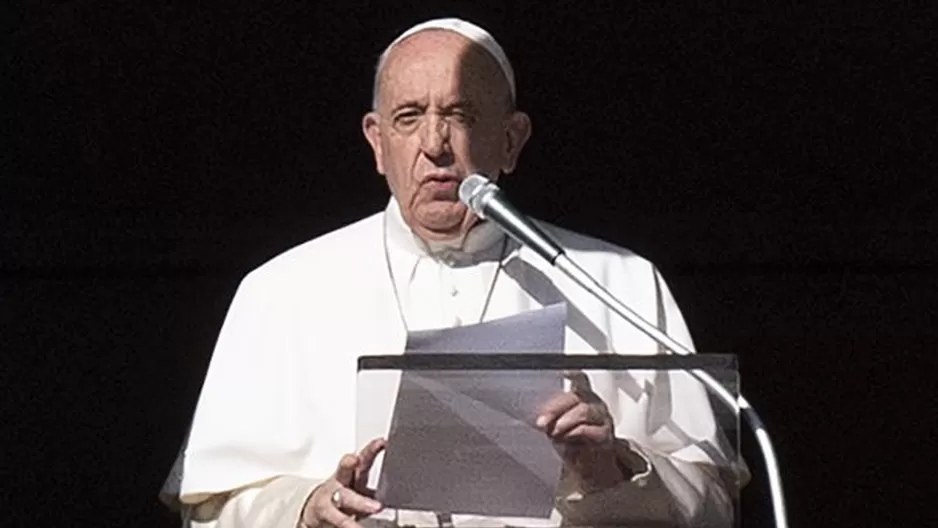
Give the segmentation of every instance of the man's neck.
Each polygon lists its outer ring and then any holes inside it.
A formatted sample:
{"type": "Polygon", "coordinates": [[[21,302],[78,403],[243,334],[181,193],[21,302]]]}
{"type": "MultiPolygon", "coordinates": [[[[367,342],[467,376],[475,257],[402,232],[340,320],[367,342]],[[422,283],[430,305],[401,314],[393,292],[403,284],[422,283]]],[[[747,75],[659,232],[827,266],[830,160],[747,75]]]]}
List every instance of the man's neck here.
{"type": "Polygon", "coordinates": [[[453,256],[469,257],[484,252],[501,240],[504,235],[496,226],[486,221],[479,221],[474,224],[466,231],[447,239],[429,239],[418,236],[414,230],[407,224],[402,215],[398,204],[392,196],[385,213],[388,218],[388,235],[393,243],[411,252],[435,258],[447,258],[453,256]]]}

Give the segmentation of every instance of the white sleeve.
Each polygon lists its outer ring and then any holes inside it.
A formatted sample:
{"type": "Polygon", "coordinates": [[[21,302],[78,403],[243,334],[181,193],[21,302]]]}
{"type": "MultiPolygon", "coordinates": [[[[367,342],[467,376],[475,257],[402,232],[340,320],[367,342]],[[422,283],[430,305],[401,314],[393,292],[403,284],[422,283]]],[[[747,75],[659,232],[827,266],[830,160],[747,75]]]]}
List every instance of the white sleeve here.
{"type": "Polygon", "coordinates": [[[622,462],[635,476],[609,489],[586,491],[575,485],[570,486],[576,478],[568,480],[559,503],[559,510],[563,516],[565,525],[587,526],[608,525],[726,528],[734,526],[734,512],[733,503],[716,469],[705,464],[689,462],[641,448],[632,442],[622,441],[623,445],[628,445],[629,455],[619,457],[622,462]]]}
{"type": "Polygon", "coordinates": [[[197,505],[186,505],[183,510],[183,528],[297,528],[301,513],[309,496],[321,481],[292,476],[281,476],[261,485],[248,487],[225,495],[217,495],[197,505]]]}
{"type": "MultiPolygon", "coordinates": [[[[636,476],[610,489],[585,493],[572,493],[566,503],[565,519],[574,524],[643,524],[689,527],[730,527],[734,525],[734,500],[740,469],[744,478],[748,474],[734,447],[727,445],[703,385],[687,372],[653,372],[634,385],[630,395],[621,392],[613,410],[617,425],[617,436],[628,446],[625,465],[636,476]]],[[[649,278],[654,282],[654,296],[645,315],[672,338],[694,351],[693,341],[681,311],[658,270],[651,266],[649,278]]],[[[661,355],[668,351],[653,345],[661,355]]]]}

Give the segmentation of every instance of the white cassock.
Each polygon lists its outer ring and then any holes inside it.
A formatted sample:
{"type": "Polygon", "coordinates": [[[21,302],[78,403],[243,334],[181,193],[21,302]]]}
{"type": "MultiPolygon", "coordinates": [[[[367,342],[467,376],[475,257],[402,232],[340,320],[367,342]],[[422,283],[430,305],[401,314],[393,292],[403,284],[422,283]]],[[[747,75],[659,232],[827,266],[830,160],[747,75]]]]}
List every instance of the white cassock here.
{"type": "MultiPolygon", "coordinates": [[[[182,502],[186,526],[294,528],[306,498],[316,485],[333,474],[342,455],[358,451],[356,432],[357,358],[362,355],[403,353],[408,331],[450,327],[502,318],[563,301],[568,311],[565,354],[653,354],[662,352],[652,340],[615,315],[532,252],[504,236],[495,226],[485,223],[473,229],[460,249],[431,248],[416,239],[404,223],[393,198],[386,210],[284,252],[247,275],[240,284],[218,338],[182,456],[175,467],[178,489],[164,488],[164,500],[182,502]]],[[[626,440],[637,460],[650,469],[610,490],[583,495],[568,487],[565,514],[556,510],[550,520],[495,519],[453,515],[453,526],[557,525],[578,518],[615,517],[625,526],[733,526],[732,496],[749,475],[743,462],[725,445],[703,387],[684,373],[591,375],[592,388],[609,405],[618,438],[626,440]]],[[[614,245],[542,223],[574,260],[646,320],[656,321],[670,336],[690,348],[692,343],[680,312],[656,268],[649,261],[614,245]]],[[[393,512],[398,525],[438,526],[438,517],[431,512],[393,512]]]]}

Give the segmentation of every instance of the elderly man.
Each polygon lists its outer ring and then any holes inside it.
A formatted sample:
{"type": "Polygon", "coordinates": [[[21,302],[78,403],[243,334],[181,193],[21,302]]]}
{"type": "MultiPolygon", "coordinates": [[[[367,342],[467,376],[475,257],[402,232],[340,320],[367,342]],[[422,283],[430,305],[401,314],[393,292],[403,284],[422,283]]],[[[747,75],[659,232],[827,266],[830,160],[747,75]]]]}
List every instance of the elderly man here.
{"type": "MultiPolygon", "coordinates": [[[[565,353],[660,353],[657,345],[595,301],[488,222],[478,220],[456,197],[460,181],[474,171],[496,178],[511,173],[531,132],[530,117],[515,108],[514,72],[500,47],[484,29],[457,19],[439,19],[415,26],[391,43],[380,58],[375,77],[373,109],[363,117],[362,130],[374,153],[377,172],[385,177],[393,196],[385,210],[287,251],[244,277],[221,330],[179,465],[180,481],[172,496],[181,503],[188,526],[314,527],[339,526],[350,528],[378,520],[364,518],[384,508],[362,488],[375,457],[385,448],[385,438],[355,446],[356,358],[366,353],[402,352],[409,331],[451,327],[502,318],[561,301],[569,305],[565,353]]],[[[564,392],[544,403],[536,425],[555,441],[575,446],[549,525],[596,524],[627,526],[731,526],[738,471],[733,454],[720,451],[720,435],[703,389],[685,376],[658,375],[623,385],[596,383],[603,404],[576,391],[564,392]]],[[[655,266],[635,254],[607,243],[541,223],[583,266],[678,341],[692,345],[681,314],[655,266]]],[[[400,511],[391,525],[506,526],[506,521],[494,518],[400,511]]]]}

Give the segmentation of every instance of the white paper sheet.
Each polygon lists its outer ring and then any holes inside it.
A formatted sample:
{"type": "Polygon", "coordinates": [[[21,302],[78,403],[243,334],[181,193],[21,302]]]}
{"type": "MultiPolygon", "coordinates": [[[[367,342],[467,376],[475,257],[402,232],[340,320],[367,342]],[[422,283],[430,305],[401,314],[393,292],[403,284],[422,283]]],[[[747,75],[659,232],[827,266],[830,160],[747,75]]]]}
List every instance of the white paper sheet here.
{"type": "MultiPolygon", "coordinates": [[[[560,478],[562,459],[553,442],[534,427],[537,407],[563,390],[562,373],[556,370],[513,369],[509,370],[408,370],[401,373],[388,436],[388,446],[381,465],[376,497],[388,508],[493,516],[547,518],[553,507],[555,488],[560,478]]],[[[450,354],[459,353],[498,354],[563,353],[566,305],[557,305],[495,321],[451,329],[414,333],[408,337],[407,354],[450,354]]]]}

